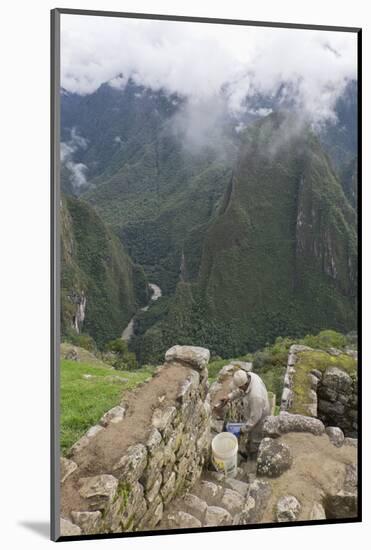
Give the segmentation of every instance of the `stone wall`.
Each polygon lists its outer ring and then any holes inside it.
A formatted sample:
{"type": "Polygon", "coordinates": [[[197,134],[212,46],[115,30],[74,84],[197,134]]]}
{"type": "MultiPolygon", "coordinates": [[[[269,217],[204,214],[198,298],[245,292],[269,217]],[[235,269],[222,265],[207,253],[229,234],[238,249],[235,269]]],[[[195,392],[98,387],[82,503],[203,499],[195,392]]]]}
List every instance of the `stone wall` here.
{"type": "MultiPolygon", "coordinates": [[[[173,403],[164,407],[158,406],[148,420],[149,428],[146,439],[125,448],[125,441],[116,441],[125,449],[121,458],[109,471],[101,471],[98,475],[86,476],[82,465],[65,458],[61,459],[61,483],[62,501],[70,503],[62,507],[61,536],[83,534],[140,531],[154,528],[162,518],[164,507],[176,496],[180,495],[193,486],[200,476],[204,465],[209,460],[211,411],[208,394],[208,371],[209,351],[202,348],[175,346],[166,353],[164,366],[159,368],[158,373],[170,366],[186,367],[186,375],[180,383],[173,403]]],[[[99,426],[93,428],[94,436],[103,429],[109,429],[110,423],[126,423],[126,418],[121,406],[115,407],[102,418],[99,426]]],[[[89,432],[85,436],[85,454],[89,448],[89,432]]],[[[150,385],[154,383],[151,379],[146,384],[150,385]]]]}
{"type": "MultiPolygon", "coordinates": [[[[311,351],[311,348],[303,345],[292,345],[289,350],[287,365],[283,383],[283,389],[281,399],[280,411],[290,411],[293,407],[293,398],[294,396],[293,391],[294,379],[296,371],[295,366],[298,360],[298,353],[305,351],[311,351]]],[[[316,391],[307,393],[307,414],[311,416],[316,416],[317,411],[316,407],[317,401],[316,391]]]]}
{"type": "Polygon", "coordinates": [[[317,389],[318,402],[317,415],[326,426],[336,426],[342,429],[345,435],[349,437],[357,437],[358,429],[357,407],[358,403],[358,381],[356,377],[352,377],[347,373],[336,367],[329,367],[319,379],[317,389]]]}
{"type": "Polygon", "coordinates": [[[319,418],[327,426],[340,427],[347,437],[357,437],[358,426],[357,421],[358,386],[356,359],[356,354],[352,351],[343,352],[332,348],[326,352],[322,350],[315,350],[306,346],[298,345],[291,345],[289,352],[287,366],[284,381],[284,386],[281,399],[281,410],[295,413],[300,412],[306,415],[319,418]],[[295,400],[295,385],[300,377],[300,358],[301,354],[317,352],[319,351],[326,357],[326,361],[321,365],[308,371],[305,375],[307,377],[306,392],[301,396],[300,411],[298,409],[298,404],[295,400]],[[354,371],[350,373],[341,368],[341,360],[336,358],[351,357],[355,364],[354,371]]]}

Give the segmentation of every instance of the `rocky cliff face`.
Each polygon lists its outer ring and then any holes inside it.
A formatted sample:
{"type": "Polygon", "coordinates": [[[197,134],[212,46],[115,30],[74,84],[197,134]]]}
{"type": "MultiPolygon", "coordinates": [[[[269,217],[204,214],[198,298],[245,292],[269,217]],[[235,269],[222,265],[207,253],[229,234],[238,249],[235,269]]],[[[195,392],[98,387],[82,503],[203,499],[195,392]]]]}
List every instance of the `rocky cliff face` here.
{"type": "Polygon", "coordinates": [[[357,271],[356,256],[356,220],[355,215],[318,141],[309,129],[284,116],[272,115],[257,124],[246,133],[232,181],[226,193],[225,206],[217,219],[209,227],[203,249],[199,284],[205,297],[207,316],[218,324],[237,320],[244,328],[239,335],[240,339],[262,343],[280,334],[295,334],[309,330],[318,330],[329,326],[347,331],[356,325],[355,304],[357,271]],[[257,342],[259,336],[264,334],[264,341],[257,342]]]}
{"type": "Polygon", "coordinates": [[[299,117],[273,113],[254,122],[250,119],[244,132],[235,133],[231,119],[220,120],[219,140],[212,134],[208,143],[190,149],[185,135],[175,123],[185,106],[184,100],[140,87],[129,81],[125,90],[116,90],[105,84],[91,96],[81,97],[68,94],[63,96],[63,141],[69,142],[73,128],[87,145],[75,151],[74,162],[87,165],[89,185],[81,196],[92,204],[103,220],[120,237],[133,261],[142,266],[150,279],[160,285],[166,299],[137,323],[136,332],[144,341],[137,342],[136,351],[144,349],[142,361],[157,361],[173,341],[206,345],[219,354],[236,355],[262,346],[279,335],[300,336],[330,327],[342,331],[352,330],[356,327],[357,256],[355,200],[356,149],[354,103],[356,88],[353,83],[349,88],[349,100],[342,99],[337,108],[339,124],[329,125],[316,137],[299,117]]]}
{"type": "Polygon", "coordinates": [[[132,263],[119,240],[105,225],[92,208],[81,200],[69,197],[62,199],[61,214],[61,251],[62,273],[61,287],[62,317],[62,333],[65,337],[72,333],[88,332],[99,345],[110,339],[120,336],[123,328],[139,306],[146,304],[149,298],[146,280],[142,269],[132,263]]]}

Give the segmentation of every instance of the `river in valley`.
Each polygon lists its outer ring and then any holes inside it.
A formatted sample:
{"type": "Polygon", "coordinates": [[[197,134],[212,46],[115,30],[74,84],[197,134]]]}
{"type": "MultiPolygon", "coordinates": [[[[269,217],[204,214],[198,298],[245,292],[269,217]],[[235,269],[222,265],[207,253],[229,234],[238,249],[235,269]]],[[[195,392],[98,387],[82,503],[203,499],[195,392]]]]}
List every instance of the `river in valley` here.
{"type": "MultiPolygon", "coordinates": [[[[157,285],[149,282],[149,286],[153,292],[149,303],[138,311],[146,311],[149,309],[151,302],[155,301],[162,296],[162,292],[161,288],[157,285]]],[[[133,316],[128,324],[123,331],[121,338],[128,342],[134,334],[134,322],[135,316],[133,316]]]]}

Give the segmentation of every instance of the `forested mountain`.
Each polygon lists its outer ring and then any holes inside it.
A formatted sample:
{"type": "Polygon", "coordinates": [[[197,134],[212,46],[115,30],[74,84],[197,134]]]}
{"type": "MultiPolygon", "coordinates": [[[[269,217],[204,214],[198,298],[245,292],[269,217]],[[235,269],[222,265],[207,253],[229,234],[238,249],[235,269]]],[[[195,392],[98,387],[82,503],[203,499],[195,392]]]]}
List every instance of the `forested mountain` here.
{"type": "Polygon", "coordinates": [[[62,334],[65,338],[72,333],[86,332],[92,336],[98,345],[102,345],[109,340],[117,337],[139,306],[145,305],[149,299],[148,288],[145,275],[141,267],[132,263],[118,238],[105,225],[94,210],[84,201],[70,197],[63,197],[61,209],[61,312],[62,334]]]}
{"type": "MultiPolygon", "coordinates": [[[[199,111],[192,114],[184,98],[146,89],[129,81],[124,91],[105,84],[89,96],[62,93],[62,137],[69,165],[64,164],[63,186],[66,193],[78,195],[81,200],[67,199],[73,204],[91,205],[113,240],[119,239],[131,258],[124,254],[126,265],[141,265],[149,280],[161,287],[164,296],[144,312],[137,313],[136,334],[131,343],[141,361],[156,360],[173,342],[205,345],[217,353],[231,355],[255,349],[279,335],[297,336],[327,328],[352,331],[356,324],[356,180],[355,87],[351,83],[337,105],[337,121],[312,131],[308,120],[289,113],[289,104],[283,112],[275,112],[281,98],[256,97],[253,111],[238,120],[218,105],[217,116],[210,122],[210,114],[199,111]]],[[[106,295],[100,298],[115,310],[115,336],[119,334],[118,304],[106,295]]],[[[134,296],[125,309],[132,314],[140,302],[134,296]]],[[[93,335],[93,318],[88,322],[88,305],[85,328],[93,335]]]]}

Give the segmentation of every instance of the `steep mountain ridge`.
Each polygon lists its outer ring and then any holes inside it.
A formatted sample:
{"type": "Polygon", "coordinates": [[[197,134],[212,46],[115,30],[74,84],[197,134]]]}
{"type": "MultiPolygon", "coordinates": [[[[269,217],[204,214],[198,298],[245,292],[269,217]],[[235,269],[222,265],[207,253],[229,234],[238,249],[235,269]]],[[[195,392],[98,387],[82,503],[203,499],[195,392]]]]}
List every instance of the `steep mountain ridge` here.
{"type": "MultiPolygon", "coordinates": [[[[162,288],[163,298],[146,312],[138,314],[135,326],[136,337],[131,344],[143,361],[153,360],[175,341],[205,345],[216,352],[231,355],[260,347],[278,335],[298,336],[325,328],[352,330],[356,325],[356,213],[356,165],[353,116],[356,85],[352,85],[338,104],[339,120],[322,128],[316,137],[298,114],[276,113],[267,116],[249,115],[237,132],[233,118],[221,118],[222,133],[213,134],[199,147],[190,147],[184,128],[175,123],[187,107],[185,99],[137,86],[131,80],[123,91],[106,84],[93,94],[83,97],[65,94],[62,138],[68,141],[70,134],[80,136],[89,145],[76,148],[72,161],[88,166],[89,186],[79,190],[82,199],[90,204],[104,223],[120,240],[133,262],[142,266],[148,278],[162,288]]],[[[264,102],[266,98],[256,98],[256,113],[264,102]]]]}
{"type": "Polygon", "coordinates": [[[61,289],[61,307],[62,337],[67,337],[72,334],[88,332],[100,347],[110,339],[119,337],[124,327],[140,305],[145,305],[149,299],[148,287],[143,270],[131,261],[118,238],[107,228],[94,210],[82,200],[70,197],[62,197],[61,216],[61,262],[62,266],[61,289]]]}
{"type": "Polygon", "coordinates": [[[207,345],[218,353],[239,354],[263,345],[277,336],[288,334],[296,336],[330,327],[347,332],[356,327],[357,256],[356,216],[318,140],[306,125],[286,114],[272,114],[252,126],[244,134],[239,159],[231,178],[218,214],[210,223],[205,232],[198,281],[192,284],[179,283],[175,297],[169,307],[168,324],[162,331],[166,345],[170,340],[207,345]]]}

